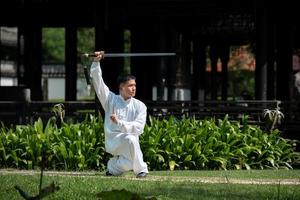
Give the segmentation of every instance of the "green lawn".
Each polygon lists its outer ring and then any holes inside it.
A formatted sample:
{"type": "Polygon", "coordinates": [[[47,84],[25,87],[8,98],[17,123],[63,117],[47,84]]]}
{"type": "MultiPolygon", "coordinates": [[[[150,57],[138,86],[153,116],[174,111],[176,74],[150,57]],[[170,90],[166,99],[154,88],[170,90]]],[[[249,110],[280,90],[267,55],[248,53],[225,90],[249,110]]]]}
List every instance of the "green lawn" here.
{"type": "MultiPolygon", "coordinates": [[[[86,199],[90,200],[97,199],[97,194],[104,191],[119,190],[124,189],[131,192],[136,193],[145,198],[152,197],[170,200],[176,199],[180,200],[189,199],[231,199],[229,200],[240,199],[300,199],[300,170],[252,170],[250,171],[242,170],[240,171],[151,171],[149,175],[146,179],[136,179],[132,173],[127,173],[119,177],[106,177],[103,172],[84,172],[71,175],[71,172],[59,173],[45,172],[43,180],[43,186],[48,186],[53,180],[60,186],[60,190],[45,198],[46,199],[66,199],[71,200],[86,199]]],[[[6,200],[23,199],[14,187],[16,184],[33,196],[38,194],[40,176],[38,171],[26,173],[18,173],[18,171],[8,171],[0,170],[0,200],[6,200]]],[[[119,196],[117,200],[123,200],[119,196]]]]}
{"type": "Polygon", "coordinates": [[[258,178],[279,179],[286,179],[291,178],[300,179],[300,170],[296,169],[298,170],[222,170],[208,171],[204,170],[190,171],[175,171],[158,171],[152,172],[152,174],[166,176],[188,176],[195,177],[193,176],[200,177],[220,177],[235,178],[239,179],[250,178],[258,178]]]}

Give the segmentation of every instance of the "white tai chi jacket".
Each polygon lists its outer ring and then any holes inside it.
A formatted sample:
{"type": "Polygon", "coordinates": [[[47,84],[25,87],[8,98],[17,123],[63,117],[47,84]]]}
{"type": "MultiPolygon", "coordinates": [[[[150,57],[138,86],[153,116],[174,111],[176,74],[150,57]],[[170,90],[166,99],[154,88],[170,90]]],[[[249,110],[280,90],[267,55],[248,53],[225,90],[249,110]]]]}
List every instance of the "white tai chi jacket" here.
{"type": "MultiPolygon", "coordinates": [[[[91,66],[90,74],[92,78],[95,91],[98,98],[105,112],[104,126],[105,138],[105,147],[107,152],[115,156],[122,156],[126,161],[122,162],[120,160],[114,165],[126,165],[128,166],[120,166],[116,167],[115,174],[119,174],[123,172],[128,170],[133,169],[136,174],[140,172],[148,172],[146,163],[144,163],[142,153],[140,149],[139,142],[139,135],[143,133],[143,131],[146,121],[147,109],[144,103],[137,99],[133,98],[133,97],[125,101],[121,95],[117,95],[110,91],[104,82],[102,76],[102,72],[100,66],[100,62],[93,62],[91,66]],[[118,124],[111,122],[110,115],[115,111],[118,118],[118,124]],[[132,148],[127,146],[130,146],[123,140],[128,137],[134,140],[134,144],[132,148]],[[131,167],[127,164],[132,165],[131,167]]],[[[113,173],[113,169],[110,171],[113,173]]]]}

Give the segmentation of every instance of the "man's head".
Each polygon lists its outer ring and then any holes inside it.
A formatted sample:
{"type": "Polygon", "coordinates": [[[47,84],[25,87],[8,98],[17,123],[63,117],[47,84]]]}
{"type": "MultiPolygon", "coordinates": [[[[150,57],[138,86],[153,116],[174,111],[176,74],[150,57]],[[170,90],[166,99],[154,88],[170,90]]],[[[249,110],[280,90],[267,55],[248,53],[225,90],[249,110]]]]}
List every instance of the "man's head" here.
{"type": "Polygon", "coordinates": [[[119,91],[122,97],[126,100],[130,98],[135,96],[136,92],[136,80],[135,76],[128,74],[130,75],[122,75],[118,77],[117,82],[119,87],[119,91]]]}

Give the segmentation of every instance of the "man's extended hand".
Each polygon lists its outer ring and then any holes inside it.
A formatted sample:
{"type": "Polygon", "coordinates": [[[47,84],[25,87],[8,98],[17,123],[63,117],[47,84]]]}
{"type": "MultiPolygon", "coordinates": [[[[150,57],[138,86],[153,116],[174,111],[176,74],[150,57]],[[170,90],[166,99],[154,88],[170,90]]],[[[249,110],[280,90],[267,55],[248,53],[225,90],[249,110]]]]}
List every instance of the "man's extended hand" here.
{"type": "Polygon", "coordinates": [[[94,61],[96,61],[97,62],[103,59],[104,57],[105,52],[103,51],[97,51],[93,53],[95,54],[94,61]]]}
{"type": "Polygon", "coordinates": [[[113,107],[113,112],[110,116],[110,118],[112,121],[113,122],[117,124],[118,122],[118,118],[114,108],[113,107]]]}

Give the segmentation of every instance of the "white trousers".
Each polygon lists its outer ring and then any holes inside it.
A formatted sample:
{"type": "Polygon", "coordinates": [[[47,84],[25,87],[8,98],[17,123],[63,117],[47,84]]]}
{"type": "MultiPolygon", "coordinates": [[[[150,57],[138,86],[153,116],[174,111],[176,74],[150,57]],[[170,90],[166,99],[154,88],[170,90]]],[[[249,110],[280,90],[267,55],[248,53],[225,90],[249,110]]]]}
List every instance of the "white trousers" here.
{"type": "Polygon", "coordinates": [[[124,137],[124,139],[120,145],[114,153],[114,157],[113,157],[109,160],[107,165],[108,171],[114,175],[121,175],[123,172],[133,170],[134,174],[136,175],[141,172],[149,173],[148,172],[147,165],[143,160],[143,155],[141,150],[140,147],[139,141],[137,136],[131,135],[127,135],[127,133],[124,137]]]}

